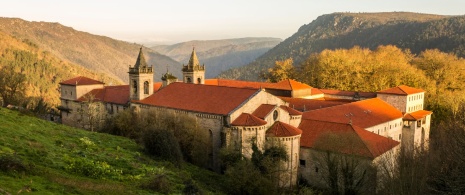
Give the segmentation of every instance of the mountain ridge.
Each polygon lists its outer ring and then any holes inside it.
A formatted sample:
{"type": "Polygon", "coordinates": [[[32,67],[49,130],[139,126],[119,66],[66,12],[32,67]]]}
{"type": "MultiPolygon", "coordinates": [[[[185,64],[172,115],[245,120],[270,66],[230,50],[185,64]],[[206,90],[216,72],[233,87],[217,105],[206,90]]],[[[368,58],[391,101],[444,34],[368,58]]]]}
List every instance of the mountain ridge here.
{"type": "Polygon", "coordinates": [[[298,65],[304,61],[313,53],[318,53],[326,49],[351,48],[358,45],[359,46],[374,49],[380,45],[395,45],[400,48],[405,49],[410,49],[415,55],[426,49],[437,48],[445,52],[452,52],[460,56],[465,56],[464,44],[460,41],[465,39],[463,35],[465,31],[465,16],[445,16],[429,14],[422,14],[406,12],[382,12],[380,13],[338,13],[326,14],[321,16],[309,23],[301,26],[297,32],[246,66],[226,71],[219,75],[220,78],[225,78],[247,80],[260,80],[259,75],[274,65],[274,61],[290,58],[294,59],[294,65],[298,65]]]}

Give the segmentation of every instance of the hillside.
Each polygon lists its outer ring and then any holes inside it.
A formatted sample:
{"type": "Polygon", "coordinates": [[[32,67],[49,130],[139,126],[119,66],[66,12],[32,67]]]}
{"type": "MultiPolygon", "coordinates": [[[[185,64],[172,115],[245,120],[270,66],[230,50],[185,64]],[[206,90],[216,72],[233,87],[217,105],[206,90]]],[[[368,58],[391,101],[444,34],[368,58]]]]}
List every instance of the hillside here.
{"type": "MultiPolygon", "coordinates": [[[[108,37],[95,35],[75,30],[73,28],[64,26],[58,23],[40,22],[31,22],[16,18],[0,18],[0,30],[21,40],[26,39],[35,44],[40,48],[53,54],[59,58],[82,66],[95,72],[102,73],[112,76],[127,84],[128,80],[128,65],[134,65],[140,46],[140,45],[112,39],[108,37]]],[[[180,64],[168,57],[160,54],[146,47],[145,51],[147,60],[150,65],[154,65],[156,73],[154,76],[156,80],[160,80],[161,75],[166,70],[166,66],[173,67],[169,70],[179,77],[181,75],[180,68],[180,64]]]]}
{"type": "Polygon", "coordinates": [[[151,47],[154,50],[162,54],[170,57],[183,64],[188,62],[193,47],[195,47],[196,51],[201,63],[205,64],[207,68],[206,75],[207,78],[216,77],[219,73],[228,69],[245,65],[251,62],[282,41],[281,39],[275,38],[240,38],[236,39],[212,40],[199,40],[180,43],[172,45],[162,45],[151,47]]]}
{"type": "Polygon", "coordinates": [[[16,71],[26,75],[26,84],[25,88],[26,94],[30,102],[27,104],[35,104],[41,97],[50,106],[58,105],[60,102],[59,82],[80,75],[99,80],[109,84],[120,84],[119,80],[109,77],[102,73],[98,74],[78,65],[64,61],[51,53],[40,49],[37,45],[26,39],[22,40],[8,35],[1,31],[0,32],[0,69],[6,66],[13,67],[16,71]]]}
{"type": "Polygon", "coordinates": [[[221,74],[219,77],[249,80],[258,80],[259,73],[273,66],[275,61],[292,57],[294,61],[294,65],[298,65],[312,54],[323,51],[324,49],[351,48],[356,45],[374,50],[380,45],[394,45],[403,49],[410,49],[414,54],[418,54],[423,50],[436,48],[444,52],[451,52],[456,54],[461,57],[465,57],[465,16],[445,16],[425,14],[401,12],[392,12],[388,13],[335,13],[321,16],[308,24],[301,26],[295,34],[285,40],[251,63],[243,67],[229,70],[221,74]]]}
{"type": "Polygon", "coordinates": [[[155,192],[167,194],[181,194],[195,190],[210,194],[222,194],[221,190],[222,176],[186,163],[182,168],[175,168],[171,163],[155,160],[144,154],[138,144],[127,138],[100,133],[91,132],[53,123],[24,115],[16,111],[0,108],[0,170],[0,194],[14,194],[24,192],[32,192],[42,194],[154,194],[155,192]]]}

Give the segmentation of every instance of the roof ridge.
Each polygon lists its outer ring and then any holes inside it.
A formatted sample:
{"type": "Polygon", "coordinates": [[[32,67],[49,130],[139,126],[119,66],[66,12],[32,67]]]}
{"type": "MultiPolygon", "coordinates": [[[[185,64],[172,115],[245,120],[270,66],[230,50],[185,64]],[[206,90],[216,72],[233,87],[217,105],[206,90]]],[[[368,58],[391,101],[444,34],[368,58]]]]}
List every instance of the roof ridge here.
{"type": "Polygon", "coordinates": [[[365,141],[359,133],[354,127],[354,126],[360,128],[364,131],[366,131],[370,133],[372,133],[362,128],[355,125],[349,124],[351,128],[357,135],[358,139],[360,139],[362,142],[365,148],[368,149],[368,150],[373,158],[375,158],[375,154],[374,151],[372,151],[365,141]]]}

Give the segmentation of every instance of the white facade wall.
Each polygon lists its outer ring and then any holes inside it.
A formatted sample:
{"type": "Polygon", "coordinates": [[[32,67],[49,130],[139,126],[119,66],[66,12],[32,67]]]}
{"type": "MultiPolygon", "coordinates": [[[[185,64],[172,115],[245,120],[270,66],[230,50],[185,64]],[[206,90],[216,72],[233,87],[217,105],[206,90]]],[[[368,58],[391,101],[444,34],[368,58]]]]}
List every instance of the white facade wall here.
{"type": "Polygon", "coordinates": [[[420,93],[419,93],[408,95],[407,98],[406,112],[410,113],[413,112],[420,110],[423,110],[424,105],[424,92],[420,93]]]}
{"type": "Polygon", "coordinates": [[[400,142],[402,139],[402,135],[403,123],[402,118],[398,118],[398,119],[393,120],[383,123],[371,127],[365,128],[365,129],[369,131],[385,137],[392,138],[392,139],[400,142]]]}

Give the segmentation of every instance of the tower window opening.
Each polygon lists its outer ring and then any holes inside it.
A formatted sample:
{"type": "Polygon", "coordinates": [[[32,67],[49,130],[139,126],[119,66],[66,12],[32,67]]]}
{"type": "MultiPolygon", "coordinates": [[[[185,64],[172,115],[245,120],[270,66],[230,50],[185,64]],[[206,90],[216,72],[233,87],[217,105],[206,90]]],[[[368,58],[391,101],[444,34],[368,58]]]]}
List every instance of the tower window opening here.
{"type": "Polygon", "coordinates": [[[144,83],[144,94],[149,94],[149,83],[150,82],[146,81],[144,83]]]}

